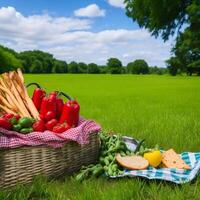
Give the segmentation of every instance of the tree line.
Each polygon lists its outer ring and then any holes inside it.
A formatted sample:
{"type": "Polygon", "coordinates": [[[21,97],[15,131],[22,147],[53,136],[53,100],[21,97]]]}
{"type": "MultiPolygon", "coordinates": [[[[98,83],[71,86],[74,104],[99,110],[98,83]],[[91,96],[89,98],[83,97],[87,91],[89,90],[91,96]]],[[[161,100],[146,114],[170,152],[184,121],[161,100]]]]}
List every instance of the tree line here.
{"type": "Polygon", "coordinates": [[[167,41],[171,35],[176,35],[176,41],[174,46],[171,51],[172,55],[166,62],[167,66],[167,69],[156,67],[149,67],[147,63],[143,60],[136,60],[127,64],[127,66],[123,66],[120,60],[116,58],[112,58],[108,59],[106,66],[99,66],[94,63],[87,64],[74,62],[68,63],[55,59],[51,54],[40,51],[27,51],[19,53],[7,48],[0,46],[0,72],[3,72],[21,66],[25,73],[104,73],[119,74],[123,73],[144,74],[152,73],[161,74],[169,72],[172,76],[181,73],[186,73],[189,75],[195,74],[200,75],[200,0],[184,0],[171,1],[161,0],[157,1],[147,0],[124,0],[126,5],[125,11],[127,16],[131,18],[138,23],[140,27],[147,29],[150,33],[156,37],[160,36],[165,41],[167,41]]]}
{"type": "Polygon", "coordinates": [[[171,1],[161,0],[157,1],[147,0],[125,0],[126,6],[126,15],[131,18],[138,23],[140,27],[147,29],[150,33],[156,37],[161,36],[164,41],[168,40],[171,35],[176,35],[176,39],[175,44],[171,51],[172,55],[166,62],[168,68],[171,75],[175,75],[179,73],[186,73],[189,75],[195,74],[200,75],[200,0],[181,0],[171,1]]]}
{"type": "Polygon", "coordinates": [[[136,60],[127,64],[127,66],[123,66],[122,62],[117,58],[109,58],[105,66],[98,65],[94,63],[87,64],[83,62],[77,62],[73,61],[69,63],[54,58],[52,54],[45,52],[37,50],[30,51],[26,51],[18,53],[11,49],[7,48],[3,46],[0,46],[0,73],[8,71],[13,70],[19,67],[23,70],[24,73],[32,73],[36,74],[43,73],[68,73],[79,74],[83,73],[94,74],[104,74],[108,73],[113,74],[123,74],[127,73],[134,74],[157,74],[161,75],[167,73],[168,71],[167,69],[155,66],[150,67],[145,60],[139,59],[136,60]]]}

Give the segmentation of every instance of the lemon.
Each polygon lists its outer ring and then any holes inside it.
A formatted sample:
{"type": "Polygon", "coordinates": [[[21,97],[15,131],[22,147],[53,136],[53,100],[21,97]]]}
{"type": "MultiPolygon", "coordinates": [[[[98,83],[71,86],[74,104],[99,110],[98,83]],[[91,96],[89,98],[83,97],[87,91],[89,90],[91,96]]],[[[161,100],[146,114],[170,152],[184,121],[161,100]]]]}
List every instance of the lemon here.
{"type": "Polygon", "coordinates": [[[147,160],[148,160],[150,165],[154,167],[158,167],[160,164],[162,160],[162,155],[160,151],[158,150],[154,150],[156,151],[149,152],[144,154],[143,157],[147,160]]]}

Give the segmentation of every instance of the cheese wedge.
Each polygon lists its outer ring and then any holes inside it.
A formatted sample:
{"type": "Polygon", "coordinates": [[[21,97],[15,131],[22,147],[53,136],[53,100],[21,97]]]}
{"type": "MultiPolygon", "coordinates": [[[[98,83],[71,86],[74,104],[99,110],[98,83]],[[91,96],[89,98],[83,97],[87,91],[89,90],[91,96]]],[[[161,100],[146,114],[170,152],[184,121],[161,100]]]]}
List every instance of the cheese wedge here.
{"type": "Polygon", "coordinates": [[[149,166],[149,162],[144,158],[141,156],[129,156],[121,157],[121,155],[119,154],[117,154],[116,159],[119,164],[120,165],[127,169],[136,170],[141,170],[145,169],[149,166]]]}
{"type": "Polygon", "coordinates": [[[186,169],[191,169],[190,166],[185,163],[184,160],[182,160],[180,156],[172,149],[168,149],[170,150],[164,152],[162,155],[163,157],[162,162],[164,165],[165,166],[168,168],[186,169]]]}

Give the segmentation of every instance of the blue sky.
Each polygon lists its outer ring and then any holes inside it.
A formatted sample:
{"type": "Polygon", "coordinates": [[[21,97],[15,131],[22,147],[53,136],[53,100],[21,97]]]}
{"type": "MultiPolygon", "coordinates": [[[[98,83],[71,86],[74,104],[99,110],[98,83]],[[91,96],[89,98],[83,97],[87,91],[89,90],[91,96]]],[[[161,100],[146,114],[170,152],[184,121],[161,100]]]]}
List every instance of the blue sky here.
{"type": "Polygon", "coordinates": [[[71,1],[63,0],[4,0],[0,2],[0,43],[18,51],[38,49],[50,52],[57,58],[69,62],[73,60],[78,61],[82,61],[88,63],[93,62],[104,65],[109,57],[117,57],[122,60],[124,65],[136,59],[145,59],[151,65],[157,65],[165,67],[165,60],[170,56],[171,40],[165,43],[160,39],[156,39],[150,35],[147,30],[141,29],[129,18],[125,14],[123,0],[75,0],[71,1]]]}

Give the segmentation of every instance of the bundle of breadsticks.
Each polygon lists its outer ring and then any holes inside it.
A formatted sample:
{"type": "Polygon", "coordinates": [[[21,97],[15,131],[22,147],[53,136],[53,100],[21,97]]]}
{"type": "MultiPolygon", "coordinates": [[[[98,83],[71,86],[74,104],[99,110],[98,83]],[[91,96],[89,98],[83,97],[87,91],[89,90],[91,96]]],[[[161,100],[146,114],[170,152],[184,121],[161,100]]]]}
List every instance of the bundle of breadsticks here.
{"type": "Polygon", "coordinates": [[[17,71],[13,71],[1,74],[0,79],[0,110],[7,113],[11,113],[16,115],[20,115],[22,117],[32,117],[36,119],[38,119],[39,114],[32,100],[29,96],[26,87],[24,83],[24,78],[21,70],[17,68],[17,71]]]}

